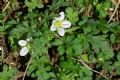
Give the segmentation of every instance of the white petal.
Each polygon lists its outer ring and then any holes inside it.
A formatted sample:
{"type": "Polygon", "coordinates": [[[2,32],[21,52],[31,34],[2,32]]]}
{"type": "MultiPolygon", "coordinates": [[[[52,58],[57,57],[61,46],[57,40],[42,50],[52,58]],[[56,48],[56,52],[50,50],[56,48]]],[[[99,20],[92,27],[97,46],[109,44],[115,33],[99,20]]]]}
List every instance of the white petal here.
{"type": "Polygon", "coordinates": [[[26,46],[27,45],[27,41],[25,40],[19,40],[18,43],[20,46],[26,46]]]}
{"type": "Polygon", "coordinates": [[[64,36],[65,32],[63,28],[59,28],[58,31],[58,32],[60,36],[64,36]]]}
{"type": "Polygon", "coordinates": [[[71,22],[69,21],[63,21],[62,23],[62,27],[65,28],[70,28],[71,26],[71,22]]]}
{"type": "Polygon", "coordinates": [[[52,23],[56,22],[56,18],[54,18],[52,22],[52,23]]]}
{"type": "Polygon", "coordinates": [[[27,47],[23,47],[20,51],[20,56],[25,56],[29,51],[27,47]]]}
{"type": "Polygon", "coordinates": [[[59,14],[61,15],[58,17],[60,21],[64,20],[65,16],[64,12],[60,12],[59,14]]]}
{"type": "Polygon", "coordinates": [[[31,37],[30,38],[26,38],[26,41],[30,41],[34,39],[31,37]]]}
{"type": "Polygon", "coordinates": [[[56,29],[56,28],[53,24],[50,28],[51,31],[55,31],[56,29]]]}

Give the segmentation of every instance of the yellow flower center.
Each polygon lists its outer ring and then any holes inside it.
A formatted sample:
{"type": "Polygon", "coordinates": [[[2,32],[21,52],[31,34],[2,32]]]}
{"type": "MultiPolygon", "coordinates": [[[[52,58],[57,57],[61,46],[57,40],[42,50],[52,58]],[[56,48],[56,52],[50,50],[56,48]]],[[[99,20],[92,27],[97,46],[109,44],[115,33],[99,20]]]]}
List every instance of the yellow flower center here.
{"type": "Polygon", "coordinates": [[[62,22],[58,20],[54,22],[54,26],[56,26],[58,28],[62,27],[62,22]]]}

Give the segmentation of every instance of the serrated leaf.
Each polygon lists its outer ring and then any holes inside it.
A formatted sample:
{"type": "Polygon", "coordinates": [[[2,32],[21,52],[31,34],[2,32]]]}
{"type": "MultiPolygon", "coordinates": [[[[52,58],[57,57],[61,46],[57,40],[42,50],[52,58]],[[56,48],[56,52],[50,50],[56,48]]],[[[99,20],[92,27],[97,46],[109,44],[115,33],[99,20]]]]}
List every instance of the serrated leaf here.
{"type": "Polygon", "coordinates": [[[75,24],[79,19],[78,16],[78,12],[73,10],[73,8],[69,7],[67,8],[66,9],[66,16],[69,20],[69,21],[73,23],[71,24],[75,24]]]}
{"type": "Polygon", "coordinates": [[[57,46],[61,45],[62,44],[62,40],[58,39],[56,39],[53,43],[52,41],[52,45],[57,46]]]}
{"type": "Polygon", "coordinates": [[[82,45],[78,44],[75,44],[71,47],[74,49],[75,53],[74,55],[80,55],[82,53],[83,49],[82,45]]]}
{"type": "Polygon", "coordinates": [[[65,52],[65,47],[66,46],[62,45],[57,48],[59,55],[63,55],[65,52]]]}
{"type": "Polygon", "coordinates": [[[73,48],[71,46],[67,46],[69,47],[66,47],[66,52],[69,57],[71,55],[74,54],[73,52],[73,48]]]}
{"type": "Polygon", "coordinates": [[[110,36],[110,40],[112,44],[115,43],[116,36],[114,35],[116,34],[111,34],[110,36]]]}
{"type": "Polygon", "coordinates": [[[113,57],[114,55],[113,51],[109,44],[103,37],[99,36],[94,36],[93,36],[91,41],[90,39],[90,43],[92,44],[92,47],[95,51],[99,57],[104,57],[104,59],[109,59],[113,57]]]}
{"type": "Polygon", "coordinates": [[[81,57],[83,61],[89,63],[88,56],[88,54],[82,54],[81,57]]]}
{"type": "Polygon", "coordinates": [[[120,61],[120,52],[118,52],[117,56],[117,60],[120,61]]]}
{"type": "Polygon", "coordinates": [[[67,7],[65,11],[67,12],[65,13],[72,13],[73,12],[73,8],[69,7],[68,8],[67,7]]]}

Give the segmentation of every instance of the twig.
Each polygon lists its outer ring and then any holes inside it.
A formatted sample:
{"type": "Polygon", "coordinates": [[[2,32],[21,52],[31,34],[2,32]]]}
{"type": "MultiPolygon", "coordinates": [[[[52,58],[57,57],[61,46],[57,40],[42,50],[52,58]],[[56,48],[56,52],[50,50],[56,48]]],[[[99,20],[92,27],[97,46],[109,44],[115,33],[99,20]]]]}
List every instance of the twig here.
{"type": "Polygon", "coordinates": [[[18,73],[14,75],[14,80],[19,80],[19,78],[21,78],[24,74],[23,73],[25,72],[18,72],[18,73]]]}
{"type": "Polygon", "coordinates": [[[119,6],[120,2],[120,0],[119,0],[118,4],[117,4],[113,13],[108,22],[109,24],[115,14],[119,6]]]}
{"type": "Polygon", "coordinates": [[[117,6],[117,3],[113,0],[111,0],[112,3],[117,6]]]}
{"type": "Polygon", "coordinates": [[[10,1],[9,1],[4,8],[2,12],[4,12],[6,10],[10,3],[10,1]]]}
{"type": "Polygon", "coordinates": [[[29,66],[32,59],[33,58],[30,58],[25,71],[23,76],[22,80],[24,80],[27,72],[29,66]]]}
{"type": "Polygon", "coordinates": [[[108,80],[109,80],[106,76],[97,71],[90,68],[82,59],[79,59],[71,58],[82,63],[83,67],[84,66],[91,71],[92,71],[102,76],[108,80]]]}

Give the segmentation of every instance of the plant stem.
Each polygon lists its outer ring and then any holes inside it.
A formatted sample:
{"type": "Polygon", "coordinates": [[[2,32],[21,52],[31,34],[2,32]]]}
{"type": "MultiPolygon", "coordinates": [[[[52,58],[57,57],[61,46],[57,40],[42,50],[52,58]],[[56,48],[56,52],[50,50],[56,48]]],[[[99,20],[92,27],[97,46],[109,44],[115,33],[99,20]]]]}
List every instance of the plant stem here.
{"type": "Polygon", "coordinates": [[[25,71],[23,76],[22,80],[24,80],[27,72],[29,66],[31,62],[32,58],[30,58],[25,71]]]}
{"type": "Polygon", "coordinates": [[[87,65],[81,58],[79,59],[72,58],[72,59],[77,61],[81,63],[82,63],[83,67],[84,66],[91,71],[92,71],[102,76],[108,80],[109,80],[106,76],[95,70],[94,70],[87,65]]]}
{"type": "Polygon", "coordinates": [[[113,13],[108,22],[109,24],[110,22],[114,16],[119,6],[120,2],[120,0],[119,0],[118,4],[117,4],[113,13]]]}
{"type": "Polygon", "coordinates": [[[6,10],[10,3],[10,0],[3,9],[2,12],[4,12],[6,10]]]}

